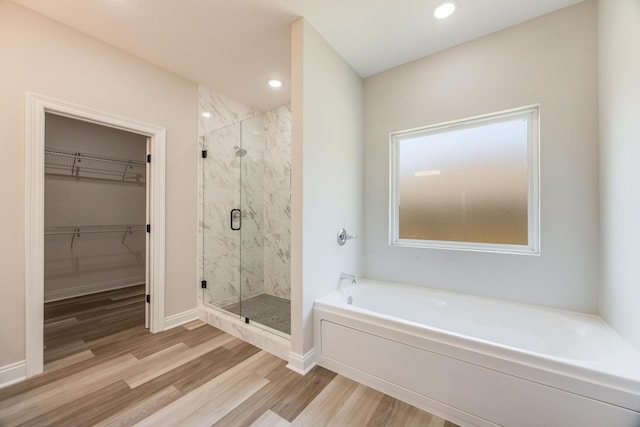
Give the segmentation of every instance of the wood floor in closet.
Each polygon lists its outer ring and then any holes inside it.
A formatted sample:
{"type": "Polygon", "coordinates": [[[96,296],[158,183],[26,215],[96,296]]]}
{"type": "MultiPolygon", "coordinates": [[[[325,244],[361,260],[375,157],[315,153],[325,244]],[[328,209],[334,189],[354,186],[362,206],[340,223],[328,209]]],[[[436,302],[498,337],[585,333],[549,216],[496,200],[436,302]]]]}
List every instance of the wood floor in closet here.
{"type": "Polygon", "coordinates": [[[198,320],[157,334],[150,334],[144,327],[144,288],[138,287],[77,298],[73,301],[62,301],[47,304],[45,310],[45,373],[0,390],[0,425],[109,426],[290,426],[402,426],[455,427],[451,423],[320,367],[316,367],[304,377],[286,368],[286,362],[198,320]]]}

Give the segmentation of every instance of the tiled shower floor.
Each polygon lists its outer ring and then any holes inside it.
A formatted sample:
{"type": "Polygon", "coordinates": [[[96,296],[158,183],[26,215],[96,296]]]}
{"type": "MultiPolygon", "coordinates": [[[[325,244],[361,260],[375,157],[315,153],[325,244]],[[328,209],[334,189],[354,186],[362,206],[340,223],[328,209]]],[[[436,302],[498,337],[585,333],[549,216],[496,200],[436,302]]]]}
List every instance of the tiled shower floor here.
{"type": "Polygon", "coordinates": [[[277,330],[290,335],[290,300],[267,294],[262,294],[222,308],[227,311],[250,319],[251,322],[255,322],[277,330]]]}

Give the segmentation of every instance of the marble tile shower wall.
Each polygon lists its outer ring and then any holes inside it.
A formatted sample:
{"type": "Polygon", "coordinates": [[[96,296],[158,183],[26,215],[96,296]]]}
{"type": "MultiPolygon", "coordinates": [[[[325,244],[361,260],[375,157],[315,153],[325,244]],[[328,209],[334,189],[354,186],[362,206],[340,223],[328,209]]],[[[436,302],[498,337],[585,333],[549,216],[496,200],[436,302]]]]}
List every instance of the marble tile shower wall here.
{"type": "Polygon", "coordinates": [[[290,261],[291,257],[290,248],[291,235],[290,230],[291,220],[290,187],[291,149],[291,113],[290,106],[284,106],[268,112],[263,115],[265,128],[264,137],[264,190],[265,194],[264,203],[264,237],[265,241],[264,258],[264,270],[265,292],[269,294],[284,298],[290,299],[290,261]]]}
{"type": "Polygon", "coordinates": [[[247,106],[233,99],[220,94],[210,89],[203,86],[199,86],[199,136],[201,137],[211,132],[240,122],[244,120],[261,114],[260,111],[247,106]],[[209,113],[209,117],[204,117],[202,114],[206,112],[209,113]]]}
{"type": "Polygon", "coordinates": [[[264,145],[263,141],[264,127],[262,115],[241,122],[242,138],[242,148],[246,150],[246,154],[242,157],[240,174],[241,178],[240,205],[242,212],[242,225],[240,233],[241,245],[241,295],[244,300],[265,292],[264,281],[264,239],[263,235],[264,229],[264,145]]]}
{"type": "Polygon", "coordinates": [[[209,282],[208,290],[199,294],[205,304],[223,306],[240,301],[240,280],[242,280],[242,297],[246,298],[263,293],[290,298],[290,134],[291,120],[290,107],[285,106],[263,114],[240,103],[201,86],[199,92],[199,131],[204,149],[209,150],[207,160],[199,162],[199,198],[201,205],[199,212],[199,275],[209,282]],[[231,231],[229,227],[229,210],[242,206],[243,214],[242,233],[231,231]],[[242,138],[242,146],[248,153],[240,160],[233,146],[239,146],[242,138]],[[240,261],[240,246],[242,246],[242,272],[240,261]],[[203,117],[203,112],[209,112],[212,117],[203,117]],[[242,192],[238,191],[242,176],[242,192]]]}

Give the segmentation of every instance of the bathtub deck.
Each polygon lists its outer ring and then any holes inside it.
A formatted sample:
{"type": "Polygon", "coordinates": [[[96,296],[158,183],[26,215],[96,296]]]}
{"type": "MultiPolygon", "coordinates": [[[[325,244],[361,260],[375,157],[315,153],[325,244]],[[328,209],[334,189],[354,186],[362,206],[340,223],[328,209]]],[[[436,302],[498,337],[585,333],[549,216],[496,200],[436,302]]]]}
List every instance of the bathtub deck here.
{"type": "MultiPolygon", "coordinates": [[[[200,321],[196,321],[158,334],[151,334],[141,326],[115,330],[111,335],[98,334],[95,323],[91,328],[96,335],[77,349],[79,353],[69,354],[58,349],[45,366],[45,373],[17,384],[0,389],[0,426],[23,425],[155,425],[285,426],[292,425],[319,426],[328,424],[350,426],[402,426],[455,427],[451,423],[320,367],[315,368],[305,376],[301,376],[285,367],[286,362],[200,321]]],[[[62,330],[58,330],[60,336],[66,336],[62,330]]]]}

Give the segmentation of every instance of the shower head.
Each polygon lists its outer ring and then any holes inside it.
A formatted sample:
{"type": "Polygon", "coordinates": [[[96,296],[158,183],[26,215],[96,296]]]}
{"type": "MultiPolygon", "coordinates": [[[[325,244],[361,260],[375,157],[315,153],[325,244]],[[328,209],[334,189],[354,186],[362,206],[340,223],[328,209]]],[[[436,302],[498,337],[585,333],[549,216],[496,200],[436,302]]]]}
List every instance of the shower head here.
{"type": "Polygon", "coordinates": [[[247,154],[247,150],[245,149],[243,149],[237,146],[234,146],[234,148],[236,151],[236,156],[241,157],[245,156],[247,154]]]}

